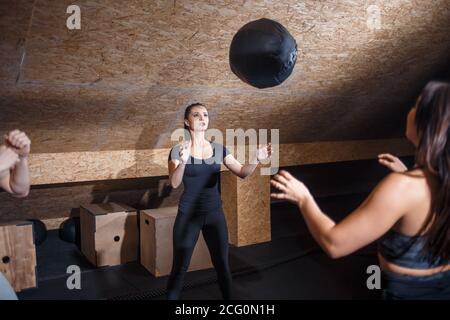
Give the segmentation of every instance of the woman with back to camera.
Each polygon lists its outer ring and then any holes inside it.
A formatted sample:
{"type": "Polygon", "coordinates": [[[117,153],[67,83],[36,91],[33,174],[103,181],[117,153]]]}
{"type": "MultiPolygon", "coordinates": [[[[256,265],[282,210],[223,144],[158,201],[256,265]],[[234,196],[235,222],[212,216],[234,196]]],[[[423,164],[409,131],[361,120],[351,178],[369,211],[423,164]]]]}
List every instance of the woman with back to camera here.
{"type": "Polygon", "coordinates": [[[284,170],[272,178],[271,184],[281,192],[271,194],[274,198],[285,199],[297,204],[314,238],[329,256],[336,258],[348,255],[378,239],[378,255],[383,281],[383,298],[388,299],[450,299],[450,95],[450,84],[443,82],[430,82],[425,87],[407,118],[406,137],[416,146],[416,166],[409,171],[398,158],[388,154],[379,155],[379,161],[394,171],[382,180],[362,204],[338,224],[323,213],[305,185],[284,170]]]}
{"type": "Polygon", "coordinates": [[[220,169],[222,163],[233,173],[241,178],[245,178],[253,173],[259,161],[270,157],[272,152],[270,144],[259,148],[250,160],[250,164],[244,165],[240,164],[224,146],[206,139],[205,134],[209,124],[208,111],[202,103],[195,103],[190,105],[185,109],[184,126],[189,133],[188,141],[176,146],[171,150],[168,161],[169,178],[172,187],[176,188],[183,182],[184,191],[180,199],[178,211],[173,230],[173,259],[172,268],[167,287],[167,299],[174,300],[180,297],[184,276],[188,268],[193,251],[201,230],[209,250],[213,264],[217,272],[219,285],[224,299],[231,299],[231,274],[228,259],[228,233],[219,191],[220,183],[220,169]]]}

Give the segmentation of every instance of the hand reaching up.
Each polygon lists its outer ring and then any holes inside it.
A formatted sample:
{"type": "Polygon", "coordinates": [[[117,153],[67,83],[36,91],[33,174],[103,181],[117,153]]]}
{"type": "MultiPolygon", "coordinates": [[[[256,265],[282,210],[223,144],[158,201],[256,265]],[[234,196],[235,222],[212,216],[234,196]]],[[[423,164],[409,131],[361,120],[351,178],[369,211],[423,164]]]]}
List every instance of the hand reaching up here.
{"type": "Polygon", "coordinates": [[[187,141],[183,141],[180,146],[179,157],[181,162],[185,164],[186,164],[189,158],[191,150],[191,141],[189,140],[187,141]]]}
{"type": "Polygon", "coordinates": [[[378,157],[379,163],[385,166],[394,172],[404,172],[408,170],[408,169],[404,164],[398,157],[394,156],[391,154],[385,153],[387,154],[382,154],[378,155],[378,157]]]}
{"type": "Polygon", "coordinates": [[[26,157],[29,155],[30,151],[31,142],[30,140],[24,132],[17,130],[13,130],[4,136],[6,146],[10,148],[16,152],[20,158],[26,157]]]}
{"type": "Polygon", "coordinates": [[[271,143],[268,144],[264,146],[260,145],[259,144],[256,157],[258,162],[260,162],[262,160],[268,159],[271,157],[272,153],[272,148],[271,143]]]}

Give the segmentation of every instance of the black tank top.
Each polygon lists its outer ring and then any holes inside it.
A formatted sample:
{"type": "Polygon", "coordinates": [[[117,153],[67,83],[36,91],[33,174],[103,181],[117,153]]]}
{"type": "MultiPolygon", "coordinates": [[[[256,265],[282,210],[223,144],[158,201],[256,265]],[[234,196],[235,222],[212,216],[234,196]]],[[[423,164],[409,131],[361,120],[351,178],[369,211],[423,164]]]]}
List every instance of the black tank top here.
{"type": "MultiPolygon", "coordinates": [[[[182,180],[184,187],[184,191],[180,199],[179,206],[179,211],[183,213],[198,214],[207,214],[215,211],[222,207],[222,203],[220,195],[220,169],[224,159],[230,152],[222,145],[212,141],[213,155],[207,159],[200,159],[190,156],[187,162],[182,180]]],[[[180,144],[171,149],[168,160],[179,160],[180,144]]]]}

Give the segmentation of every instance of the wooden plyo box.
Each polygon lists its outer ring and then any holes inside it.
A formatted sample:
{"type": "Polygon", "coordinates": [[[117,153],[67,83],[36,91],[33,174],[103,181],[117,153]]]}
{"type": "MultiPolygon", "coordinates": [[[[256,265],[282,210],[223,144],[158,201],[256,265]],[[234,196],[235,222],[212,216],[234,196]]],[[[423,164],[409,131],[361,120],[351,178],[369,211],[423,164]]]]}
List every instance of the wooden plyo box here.
{"type": "Polygon", "coordinates": [[[137,210],[126,205],[112,202],[111,203],[93,204],[81,206],[80,213],[81,247],[83,253],[91,263],[97,266],[111,266],[137,260],[138,256],[139,235],[138,232],[137,210]]]}
{"type": "MultiPolygon", "coordinates": [[[[170,274],[172,266],[173,250],[173,229],[178,207],[165,207],[167,208],[150,209],[140,211],[141,259],[141,264],[151,273],[156,277],[164,276],[170,274]]],[[[193,271],[207,269],[213,267],[208,249],[201,232],[192,255],[188,271],[193,271]]]]}
{"type": "Polygon", "coordinates": [[[36,287],[36,252],[33,235],[33,224],[28,221],[14,221],[0,224],[0,270],[4,275],[16,292],[21,291],[24,289],[36,287]]]}
{"type": "Polygon", "coordinates": [[[229,242],[233,245],[239,247],[271,241],[270,193],[270,175],[261,175],[259,168],[253,174],[245,179],[241,179],[229,171],[221,172],[221,196],[229,233],[229,242]]]}

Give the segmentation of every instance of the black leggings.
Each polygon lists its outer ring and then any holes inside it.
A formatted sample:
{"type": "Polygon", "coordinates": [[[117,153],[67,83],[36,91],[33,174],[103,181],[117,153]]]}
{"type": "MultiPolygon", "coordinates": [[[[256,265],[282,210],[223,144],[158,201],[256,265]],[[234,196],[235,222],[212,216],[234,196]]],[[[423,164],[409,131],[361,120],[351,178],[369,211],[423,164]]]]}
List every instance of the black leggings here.
{"type": "Polygon", "coordinates": [[[188,269],[191,257],[199,236],[201,229],[210,253],[212,262],[216,270],[218,278],[219,285],[224,299],[231,299],[231,283],[232,281],[228,258],[228,234],[226,222],[222,209],[221,208],[216,211],[203,215],[189,214],[179,211],[176,218],[173,231],[173,260],[171,273],[168,281],[167,294],[167,299],[172,300],[179,299],[183,283],[183,279],[185,274],[188,269]]]}

